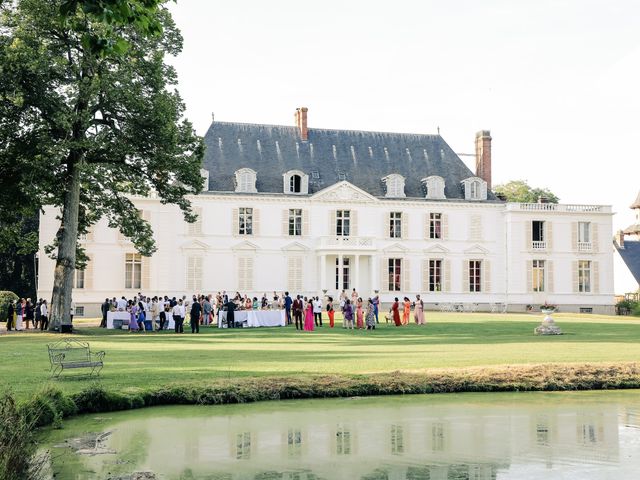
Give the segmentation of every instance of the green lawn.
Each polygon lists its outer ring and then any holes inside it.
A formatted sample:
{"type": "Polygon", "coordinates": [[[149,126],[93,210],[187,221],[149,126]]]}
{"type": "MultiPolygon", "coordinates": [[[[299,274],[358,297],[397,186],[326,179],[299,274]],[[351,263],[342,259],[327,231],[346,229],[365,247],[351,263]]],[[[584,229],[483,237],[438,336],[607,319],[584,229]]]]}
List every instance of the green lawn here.
{"type": "MultiPolygon", "coordinates": [[[[348,374],[504,365],[554,363],[633,362],[640,360],[640,318],[566,314],[553,315],[566,335],[555,337],[535,337],[532,330],[543,319],[541,315],[460,314],[427,312],[427,326],[410,325],[400,328],[383,324],[375,331],[353,331],[325,326],[313,332],[297,332],[293,327],[264,329],[222,330],[203,327],[200,334],[149,333],[145,334],[103,330],[95,327],[81,327],[78,339],[89,341],[93,350],[105,350],[107,354],[100,382],[109,389],[122,390],[160,386],[171,382],[204,384],[211,379],[277,375],[348,374]]],[[[59,339],[59,335],[44,333],[3,333],[0,337],[0,391],[10,388],[20,399],[50,382],[69,392],[79,391],[92,381],[85,378],[68,378],[50,381],[46,344],[59,339]]]]}

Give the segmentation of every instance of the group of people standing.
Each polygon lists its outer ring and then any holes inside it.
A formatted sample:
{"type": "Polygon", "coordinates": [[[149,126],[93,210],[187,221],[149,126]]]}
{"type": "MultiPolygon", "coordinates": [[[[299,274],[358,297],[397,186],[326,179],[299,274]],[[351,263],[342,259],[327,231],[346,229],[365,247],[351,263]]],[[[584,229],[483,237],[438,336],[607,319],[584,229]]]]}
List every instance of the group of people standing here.
{"type": "MultiPolygon", "coordinates": [[[[396,297],[390,311],[394,324],[398,326],[408,325],[410,321],[412,303],[408,297],[404,297],[402,305],[400,303],[398,297],[396,297]],[[399,314],[402,307],[402,317],[399,314]]],[[[416,295],[416,299],[413,305],[414,307],[414,320],[417,325],[425,325],[424,304],[420,296],[421,295],[416,295]]]]}
{"type": "Polygon", "coordinates": [[[7,307],[7,331],[13,330],[18,331],[29,330],[32,323],[34,331],[39,328],[42,331],[47,330],[49,325],[49,314],[47,302],[43,299],[39,299],[37,303],[33,304],[30,298],[22,298],[17,301],[10,301],[7,307]]]}

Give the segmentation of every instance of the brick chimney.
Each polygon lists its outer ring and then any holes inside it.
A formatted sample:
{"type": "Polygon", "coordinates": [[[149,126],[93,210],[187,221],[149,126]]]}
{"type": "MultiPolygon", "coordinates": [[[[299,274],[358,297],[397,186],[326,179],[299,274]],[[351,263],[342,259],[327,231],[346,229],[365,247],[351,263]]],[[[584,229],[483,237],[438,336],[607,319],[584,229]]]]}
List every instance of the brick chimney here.
{"type": "Polygon", "coordinates": [[[308,141],[308,136],[307,117],[308,107],[297,107],[294,117],[295,121],[295,126],[298,128],[300,135],[302,141],[308,141]]]}
{"type": "Polygon", "coordinates": [[[492,139],[489,130],[482,130],[476,133],[476,176],[481,178],[487,182],[487,188],[491,190],[491,143],[492,139]]]}
{"type": "Polygon", "coordinates": [[[622,230],[618,230],[615,235],[615,243],[617,244],[618,248],[623,249],[625,248],[624,241],[624,233],[622,230]]]}

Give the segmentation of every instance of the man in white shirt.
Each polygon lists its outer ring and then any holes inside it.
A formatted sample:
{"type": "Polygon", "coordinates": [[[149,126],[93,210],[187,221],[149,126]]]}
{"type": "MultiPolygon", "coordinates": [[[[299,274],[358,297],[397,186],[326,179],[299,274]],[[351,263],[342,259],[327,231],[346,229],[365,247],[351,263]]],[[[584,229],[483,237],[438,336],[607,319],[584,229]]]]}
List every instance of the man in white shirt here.
{"type": "Polygon", "coordinates": [[[117,310],[120,311],[125,311],[127,306],[127,302],[124,296],[120,298],[122,299],[117,300],[117,310]]]}
{"type": "Polygon", "coordinates": [[[183,304],[182,299],[180,299],[177,304],[173,307],[172,312],[173,317],[175,325],[174,329],[176,333],[183,333],[183,324],[185,313],[184,305],[183,304]]]}
{"type": "Polygon", "coordinates": [[[317,296],[312,300],[314,319],[315,323],[315,327],[322,326],[322,303],[317,296]]]}

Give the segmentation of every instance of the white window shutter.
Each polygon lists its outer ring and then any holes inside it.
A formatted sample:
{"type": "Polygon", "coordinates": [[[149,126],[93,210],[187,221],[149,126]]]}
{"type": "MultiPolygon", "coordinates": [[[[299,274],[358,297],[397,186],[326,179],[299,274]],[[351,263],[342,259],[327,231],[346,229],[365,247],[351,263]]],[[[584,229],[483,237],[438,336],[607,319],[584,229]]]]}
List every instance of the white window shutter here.
{"type": "Polygon", "coordinates": [[[252,230],[252,236],[256,236],[260,235],[260,210],[255,208],[253,208],[252,230]]]}
{"type": "Polygon", "coordinates": [[[446,214],[442,214],[441,217],[441,221],[442,239],[444,240],[448,240],[449,238],[449,230],[448,215],[446,214]]]}
{"type": "Polygon", "coordinates": [[[331,236],[333,236],[337,235],[336,213],[336,211],[334,210],[330,210],[329,215],[329,231],[331,236]]]}
{"type": "Polygon", "coordinates": [[[592,222],[590,225],[591,225],[591,232],[592,250],[595,254],[599,252],[599,237],[598,224],[592,222]]]}
{"type": "Polygon", "coordinates": [[[481,195],[480,199],[485,200],[487,199],[487,183],[483,181],[482,183],[481,181],[481,188],[480,195],[481,195]]]}
{"type": "Polygon", "coordinates": [[[553,223],[549,221],[545,221],[545,229],[546,249],[549,250],[549,251],[553,249],[553,223]]]}
{"type": "Polygon", "coordinates": [[[578,270],[578,261],[573,261],[572,264],[572,287],[573,293],[578,293],[579,291],[578,270]]]}
{"type": "Polygon", "coordinates": [[[401,238],[405,240],[408,239],[408,232],[409,218],[408,214],[403,212],[401,215],[401,238]]]}
{"type": "Polygon", "coordinates": [[[289,209],[284,209],[282,212],[282,235],[286,237],[287,236],[289,236],[289,209]]]}
{"type": "Polygon", "coordinates": [[[476,214],[470,216],[469,233],[469,240],[474,241],[480,241],[482,235],[481,228],[482,230],[481,220],[481,216],[476,214]]]}
{"type": "Polygon", "coordinates": [[[532,247],[532,222],[533,221],[529,220],[525,222],[525,233],[524,237],[525,243],[525,250],[531,251],[532,247]]]}
{"type": "Polygon", "coordinates": [[[87,290],[93,290],[93,276],[94,274],[93,261],[91,256],[88,257],[84,272],[84,288],[87,290]]]}
{"type": "Polygon", "coordinates": [[[354,237],[358,236],[358,212],[355,210],[351,210],[350,215],[350,236],[354,236],[354,237]]]}
{"type": "Polygon", "coordinates": [[[491,266],[489,260],[482,260],[482,270],[483,279],[482,277],[483,291],[489,294],[491,291],[491,266]]]}
{"type": "Polygon", "coordinates": [[[410,266],[410,262],[408,258],[403,258],[401,263],[402,273],[402,281],[401,290],[407,293],[412,291],[411,286],[410,266]]]}
{"type": "Polygon", "coordinates": [[[578,250],[578,222],[572,222],[571,227],[571,245],[572,251],[577,252],[578,250]]]}
{"type": "Polygon", "coordinates": [[[529,294],[533,292],[533,264],[532,260],[527,260],[526,263],[526,290],[529,294]]]}
{"type": "Polygon", "coordinates": [[[429,213],[425,213],[424,216],[424,237],[425,239],[429,239],[429,235],[430,233],[429,229],[430,223],[430,218],[429,213]]]}
{"type": "Polygon", "coordinates": [[[386,212],[386,220],[383,233],[383,236],[387,238],[391,238],[391,212],[386,212]]]}
{"type": "Polygon", "coordinates": [[[389,292],[389,286],[388,263],[388,257],[382,257],[380,261],[381,262],[380,275],[380,292],[389,292]]]}
{"type": "Polygon", "coordinates": [[[309,236],[309,211],[307,210],[302,210],[302,235],[306,237],[307,236],[309,236]]]}
{"type": "Polygon", "coordinates": [[[462,283],[462,291],[466,293],[470,292],[469,272],[470,264],[469,260],[464,260],[463,262],[462,283]]]}
{"type": "Polygon", "coordinates": [[[197,220],[193,223],[187,223],[187,231],[188,235],[200,235],[202,232],[202,207],[193,207],[193,213],[197,216],[197,220]]]}
{"type": "Polygon", "coordinates": [[[246,271],[245,258],[240,256],[237,260],[237,272],[238,278],[237,291],[243,291],[246,275],[246,271]]]}
{"type": "Polygon", "coordinates": [[[235,207],[232,211],[232,232],[233,236],[238,236],[239,234],[239,209],[235,207]]]}
{"type": "Polygon", "coordinates": [[[247,268],[247,290],[249,291],[253,290],[253,279],[254,259],[253,257],[249,257],[246,262],[247,268]]]}
{"type": "Polygon", "coordinates": [[[423,260],[422,258],[422,291],[424,292],[428,292],[429,290],[429,260],[428,258],[424,258],[423,260]]]}
{"type": "Polygon", "coordinates": [[[598,294],[596,293],[600,293],[600,283],[599,262],[597,261],[593,261],[592,264],[592,292],[598,294]]]}
{"type": "Polygon", "coordinates": [[[443,262],[444,271],[443,276],[444,274],[442,291],[446,292],[450,292],[451,290],[451,261],[447,259],[446,258],[443,262]]]}
{"type": "Polygon", "coordinates": [[[143,256],[141,258],[141,289],[150,289],[150,282],[151,274],[150,262],[151,258],[143,256]]]}
{"type": "Polygon", "coordinates": [[[550,260],[545,261],[547,279],[545,291],[549,293],[553,293],[555,289],[554,268],[554,263],[550,260]]]}

